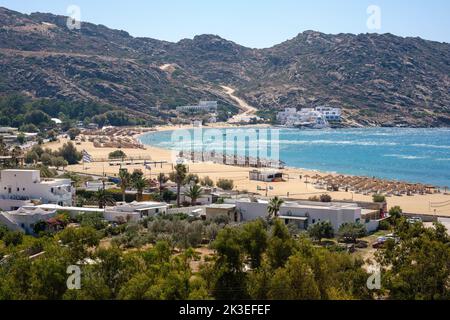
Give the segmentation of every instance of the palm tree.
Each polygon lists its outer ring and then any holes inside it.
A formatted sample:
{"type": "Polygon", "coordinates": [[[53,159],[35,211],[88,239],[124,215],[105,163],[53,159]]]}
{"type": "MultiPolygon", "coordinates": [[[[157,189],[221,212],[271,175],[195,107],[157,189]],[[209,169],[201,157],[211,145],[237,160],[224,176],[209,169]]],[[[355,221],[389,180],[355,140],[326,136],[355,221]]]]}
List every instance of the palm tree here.
{"type": "Polygon", "coordinates": [[[268,207],[269,219],[274,219],[277,217],[281,206],[284,202],[283,200],[276,196],[270,200],[268,207]]]}
{"type": "Polygon", "coordinates": [[[163,173],[160,173],[157,178],[158,183],[159,187],[159,192],[161,198],[164,188],[164,184],[168,181],[168,177],[163,173]]]}
{"type": "Polygon", "coordinates": [[[175,169],[170,175],[170,179],[171,181],[176,183],[177,185],[177,206],[180,207],[180,198],[181,186],[183,183],[186,177],[187,173],[187,168],[186,166],[182,164],[177,164],[179,165],[176,165],[174,169],[175,169]]]}
{"type": "Polygon", "coordinates": [[[125,169],[121,169],[119,173],[120,182],[119,185],[121,190],[123,203],[124,202],[126,202],[126,196],[125,198],[126,190],[130,185],[131,180],[131,176],[129,172],[125,169]]]}
{"type": "Polygon", "coordinates": [[[133,183],[133,187],[137,190],[137,201],[140,202],[142,201],[143,197],[143,192],[145,188],[149,185],[149,181],[145,178],[141,176],[137,178],[136,178],[133,183]]]}
{"type": "Polygon", "coordinates": [[[191,198],[191,205],[193,206],[196,204],[197,200],[201,195],[203,190],[201,186],[197,184],[193,184],[195,185],[190,186],[189,190],[185,192],[185,196],[191,198]]]}
{"type": "Polygon", "coordinates": [[[99,208],[101,209],[105,208],[107,204],[114,205],[115,203],[114,198],[107,192],[105,188],[101,188],[103,189],[100,189],[95,193],[93,197],[95,198],[98,203],[99,208]]]}

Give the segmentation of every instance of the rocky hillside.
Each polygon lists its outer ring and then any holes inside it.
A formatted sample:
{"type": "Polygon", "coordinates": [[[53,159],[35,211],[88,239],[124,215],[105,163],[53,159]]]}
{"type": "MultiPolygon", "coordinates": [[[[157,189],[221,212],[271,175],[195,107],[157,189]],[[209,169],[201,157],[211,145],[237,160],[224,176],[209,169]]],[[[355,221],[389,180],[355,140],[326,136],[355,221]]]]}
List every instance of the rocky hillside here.
{"type": "Polygon", "coordinates": [[[0,93],[21,92],[34,97],[45,97],[66,100],[91,100],[128,110],[137,116],[159,117],[179,105],[203,99],[219,100],[222,105],[230,107],[236,102],[223,92],[221,84],[236,88],[237,94],[262,111],[272,111],[288,107],[308,107],[320,104],[329,104],[343,107],[347,125],[377,125],[450,126],[450,44],[427,41],[417,38],[401,38],[389,34],[381,35],[370,34],[360,35],[343,34],[330,35],[309,31],[300,34],[295,38],[268,49],[250,49],[213,35],[203,35],[173,43],[146,38],[132,38],[127,32],[109,29],[105,26],[83,23],[80,30],[68,30],[65,17],[39,13],[26,15],[0,7],[0,93]]]}

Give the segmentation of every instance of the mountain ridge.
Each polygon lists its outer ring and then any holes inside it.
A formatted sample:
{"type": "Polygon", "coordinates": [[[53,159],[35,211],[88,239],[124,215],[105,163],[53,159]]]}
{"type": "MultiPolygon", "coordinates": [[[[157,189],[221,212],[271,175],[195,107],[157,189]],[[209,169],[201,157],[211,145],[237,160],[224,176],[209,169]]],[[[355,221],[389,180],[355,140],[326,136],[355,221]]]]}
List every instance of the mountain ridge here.
{"type": "Polygon", "coordinates": [[[272,112],[287,107],[308,107],[323,104],[343,106],[346,121],[370,126],[450,126],[450,44],[410,37],[400,37],[390,34],[346,34],[331,35],[311,30],[305,31],[290,39],[269,48],[261,49],[247,48],[217,35],[207,34],[172,42],[143,37],[132,37],[128,32],[86,22],[82,23],[81,30],[69,30],[65,25],[67,17],[44,13],[23,14],[0,7],[0,74],[4,80],[0,82],[0,93],[23,92],[34,97],[76,100],[90,99],[158,119],[162,114],[175,117],[174,107],[204,99],[213,99],[229,108],[236,108],[235,102],[221,89],[222,84],[236,89],[236,94],[263,112],[272,112]],[[172,66],[164,70],[163,65],[172,66]]]}

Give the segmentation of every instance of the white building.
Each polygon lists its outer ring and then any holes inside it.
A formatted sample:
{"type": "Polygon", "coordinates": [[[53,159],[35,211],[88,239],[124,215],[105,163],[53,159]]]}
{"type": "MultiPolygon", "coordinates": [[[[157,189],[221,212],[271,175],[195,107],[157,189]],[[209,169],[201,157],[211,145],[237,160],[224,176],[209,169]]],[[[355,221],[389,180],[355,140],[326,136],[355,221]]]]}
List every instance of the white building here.
{"type": "Polygon", "coordinates": [[[7,212],[0,212],[0,223],[6,226],[9,230],[14,231],[18,231],[26,233],[31,234],[33,233],[35,224],[42,221],[47,221],[47,220],[56,216],[56,209],[50,209],[48,210],[37,207],[24,207],[13,211],[7,212]]]}
{"type": "MultiPolygon", "coordinates": [[[[368,231],[374,231],[379,225],[372,220],[368,221],[363,218],[372,214],[374,210],[369,210],[363,209],[355,203],[328,203],[304,201],[290,201],[285,203],[280,207],[279,218],[287,223],[295,223],[301,229],[306,230],[311,225],[321,221],[330,221],[333,227],[337,231],[342,224],[347,223],[354,223],[359,222],[364,223],[368,231]]],[[[240,199],[236,201],[236,210],[240,214],[242,221],[254,220],[260,218],[267,218],[268,210],[269,201],[254,199],[240,199]]]]}
{"type": "Polygon", "coordinates": [[[328,123],[325,116],[320,112],[312,108],[304,108],[298,111],[294,108],[288,108],[283,111],[277,114],[277,120],[280,124],[291,127],[297,127],[314,128],[319,129],[328,127],[328,123]]]}
{"type": "Polygon", "coordinates": [[[217,112],[218,106],[218,102],[216,101],[200,101],[198,105],[194,105],[182,106],[176,108],[177,111],[188,112],[206,112],[213,113],[217,112]]]}
{"type": "Polygon", "coordinates": [[[22,135],[25,137],[25,141],[31,141],[35,140],[38,134],[36,133],[27,133],[19,132],[18,128],[6,127],[0,127],[0,136],[5,143],[11,145],[18,144],[19,136],[22,135]]]}
{"type": "Polygon", "coordinates": [[[283,220],[287,223],[296,223],[300,229],[307,229],[309,225],[311,225],[321,221],[329,221],[336,232],[343,223],[350,223],[361,222],[361,215],[362,209],[357,204],[351,203],[324,203],[316,202],[318,203],[304,202],[286,202],[280,207],[279,218],[283,220]]]}
{"type": "Polygon", "coordinates": [[[283,181],[283,174],[281,171],[275,170],[265,169],[267,170],[253,170],[249,172],[249,180],[253,181],[270,182],[278,182],[283,181]]]}
{"type": "Polygon", "coordinates": [[[322,106],[318,106],[320,107],[316,107],[315,110],[323,114],[325,117],[327,121],[335,122],[337,121],[341,121],[342,113],[342,112],[341,108],[330,107],[322,106]]]}
{"type": "Polygon", "coordinates": [[[93,191],[95,192],[100,190],[104,188],[106,190],[112,189],[116,187],[116,185],[115,184],[111,182],[95,181],[87,181],[85,184],[85,190],[88,191],[93,191]]]}
{"type": "Polygon", "coordinates": [[[104,211],[104,218],[109,221],[116,222],[124,221],[126,222],[130,221],[134,222],[142,220],[142,219],[160,214],[166,214],[168,209],[168,204],[159,202],[153,202],[149,201],[145,202],[135,202],[129,203],[123,203],[113,207],[107,208],[104,211]]]}
{"type": "Polygon", "coordinates": [[[3,210],[15,210],[23,206],[28,204],[30,200],[37,200],[44,204],[51,203],[63,206],[68,206],[72,205],[75,188],[72,187],[72,181],[69,179],[41,179],[39,170],[25,170],[9,169],[7,170],[2,170],[0,174],[0,208],[3,210]]]}
{"type": "Polygon", "coordinates": [[[240,214],[242,221],[250,221],[255,220],[259,218],[263,218],[263,219],[267,216],[268,212],[268,201],[259,199],[240,199],[236,201],[236,209],[240,214]]]}
{"type": "Polygon", "coordinates": [[[286,108],[284,111],[278,112],[277,117],[277,121],[283,124],[287,122],[288,120],[297,116],[297,109],[295,108],[286,108]]]}

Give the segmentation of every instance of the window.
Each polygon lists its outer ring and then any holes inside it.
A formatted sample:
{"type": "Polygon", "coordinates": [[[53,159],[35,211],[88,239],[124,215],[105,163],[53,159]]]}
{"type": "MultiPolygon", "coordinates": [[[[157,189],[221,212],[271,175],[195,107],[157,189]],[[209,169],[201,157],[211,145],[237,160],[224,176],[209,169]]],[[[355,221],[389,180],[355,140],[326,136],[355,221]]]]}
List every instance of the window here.
{"type": "Polygon", "coordinates": [[[21,191],[20,190],[20,188],[17,188],[17,192],[21,191]]]}
{"type": "Polygon", "coordinates": [[[313,225],[316,221],[315,219],[312,219],[312,220],[313,225]]]}

